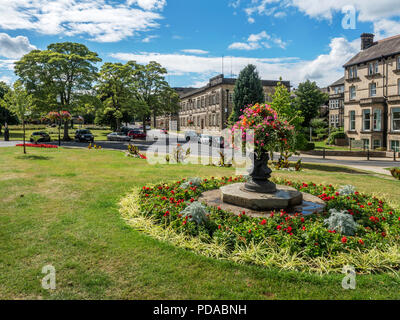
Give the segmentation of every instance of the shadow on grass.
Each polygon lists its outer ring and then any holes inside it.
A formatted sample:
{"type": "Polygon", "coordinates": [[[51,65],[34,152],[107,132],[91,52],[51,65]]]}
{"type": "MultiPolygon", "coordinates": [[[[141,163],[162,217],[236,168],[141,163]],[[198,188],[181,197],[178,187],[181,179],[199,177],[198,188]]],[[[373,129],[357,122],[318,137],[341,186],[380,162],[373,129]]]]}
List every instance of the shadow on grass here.
{"type": "Polygon", "coordinates": [[[49,160],[53,158],[48,156],[32,155],[28,155],[30,154],[26,155],[17,156],[14,158],[21,160],[49,160]]]}
{"type": "Polygon", "coordinates": [[[316,170],[320,171],[333,172],[343,173],[354,174],[358,174],[362,175],[369,174],[368,172],[361,171],[359,170],[346,167],[342,167],[333,165],[328,165],[309,163],[303,163],[302,166],[305,169],[316,170]]]}

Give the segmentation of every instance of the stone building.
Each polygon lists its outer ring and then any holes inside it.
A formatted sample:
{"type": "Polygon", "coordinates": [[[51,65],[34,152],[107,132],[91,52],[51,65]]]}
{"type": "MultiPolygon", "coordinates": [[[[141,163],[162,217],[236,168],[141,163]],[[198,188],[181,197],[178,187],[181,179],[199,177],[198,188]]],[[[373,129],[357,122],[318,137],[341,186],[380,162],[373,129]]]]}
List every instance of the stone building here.
{"type": "Polygon", "coordinates": [[[329,99],[329,126],[331,127],[340,128],[344,127],[344,86],[345,78],[343,77],[336,81],[328,87],[329,99]]]}
{"type": "MultiPolygon", "coordinates": [[[[178,116],[178,130],[192,130],[197,131],[206,130],[212,133],[217,133],[226,128],[226,123],[233,107],[233,95],[236,79],[230,78],[225,78],[222,74],[210,79],[208,84],[201,88],[189,90],[186,92],[180,92],[181,106],[178,116]]],[[[267,102],[271,100],[270,96],[274,93],[275,88],[279,81],[266,80],[262,80],[262,84],[264,89],[265,101],[262,102],[267,102]]],[[[290,81],[281,81],[286,87],[290,90],[290,81]]],[[[157,126],[162,122],[167,121],[161,117],[157,120],[157,126]]]]}
{"type": "Polygon", "coordinates": [[[374,42],[374,35],[365,33],[361,35],[361,51],[344,65],[345,71],[344,114],[344,122],[345,132],[350,140],[362,140],[365,147],[373,149],[382,148],[389,150],[400,151],[400,35],[374,42]]]}

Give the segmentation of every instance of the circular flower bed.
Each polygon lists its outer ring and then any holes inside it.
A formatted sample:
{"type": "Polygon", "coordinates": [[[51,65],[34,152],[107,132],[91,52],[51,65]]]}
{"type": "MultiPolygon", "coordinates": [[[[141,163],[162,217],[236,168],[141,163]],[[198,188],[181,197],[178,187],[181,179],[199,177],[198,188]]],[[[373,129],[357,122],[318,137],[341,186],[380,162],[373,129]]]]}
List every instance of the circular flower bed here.
{"type": "Polygon", "coordinates": [[[331,185],[327,186],[283,180],[274,180],[275,183],[287,185],[319,197],[327,203],[326,212],[309,216],[298,214],[290,215],[283,211],[272,212],[264,218],[252,218],[243,213],[238,216],[215,207],[205,207],[195,200],[205,191],[215,189],[227,184],[243,182],[243,177],[224,177],[219,179],[183,179],[174,183],[146,186],[121,201],[121,213],[132,226],[155,237],[208,256],[244,263],[250,263],[288,270],[304,270],[320,272],[341,272],[344,265],[348,264],[353,266],[360,272],[368,273],[381,271],[396,270],[400,264],[400,214],[383,201],[374,197],[358,193],[349,186],[339,189],[331,185]],[[342,217],[342,221],[350,221],[354,232],[349,236],[345,227],[331,229],[333,216],[337,214],[342,217]]]}

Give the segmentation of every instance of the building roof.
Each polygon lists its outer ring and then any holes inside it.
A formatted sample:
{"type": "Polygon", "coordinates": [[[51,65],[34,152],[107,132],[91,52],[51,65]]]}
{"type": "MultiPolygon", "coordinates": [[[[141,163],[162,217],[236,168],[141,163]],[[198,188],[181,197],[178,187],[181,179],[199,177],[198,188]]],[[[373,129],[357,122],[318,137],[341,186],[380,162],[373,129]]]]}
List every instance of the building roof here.
{"type": "Polygon", "coordinates": [[[400,53],[400,35],[384,39],[374,42],[372,46],[360,52],[346,63],[343,67],[346,67],[378,59],[383,57],[387,57],[395,54],[400,53]]]}
{"type": "Polygon", "coordinates": [[[343,77],[339,79],[330,85],[329,87],[333,87],[341,85],[344,85],[345,79],[344,75],[343,77]]]}
{"type": "Polygon", "coordinates": [[[177,92],[180,97],[183,95],[187,94],[187,93],[198,89],[199,88],[187,87],[174,87],[173,89],[177,92]]]}
{"type": "MultiPolygon", "coordinates": [[[[206,86],[199,88],[191,90],[182,94],[180,98],[185,98],[191,96],[191,95],[200,93],[217,86],[223,84],[229,84],[234,85],[237,79],[233,78],[225,78],[222,74],[217,76],[210,79],[209,82],[206,86]]],[[[265,80],[261,80],[263,88],[265,86],[270,86],[275,87],[280,82],[287,87],[290,88],[290,81],[285,81],[265,80]]]]}

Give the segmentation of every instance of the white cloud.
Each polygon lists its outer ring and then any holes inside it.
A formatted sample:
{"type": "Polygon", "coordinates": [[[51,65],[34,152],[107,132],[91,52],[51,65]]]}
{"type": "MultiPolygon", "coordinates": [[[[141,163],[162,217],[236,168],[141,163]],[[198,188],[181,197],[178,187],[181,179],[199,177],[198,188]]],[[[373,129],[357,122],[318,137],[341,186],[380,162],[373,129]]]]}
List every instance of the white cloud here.
{"type": "Polygon", "coordinates": [[[17,61],[15,60],[9,59],[5,59],[1,60],[0,58],[0,69],[4,69],[6,70],[13,71],[14,69],[14,63],[17,61]]]}
{"type": "Polygon", "coordinates": [[[17,59],[21,57],[32,50],[36,49],[36,47],[30,44],[29,39],[23,36],[18,36],[14,38],[10,37],[7,33],[0,33],[0,56],[7,58],[17,59]]]}
{"type": "Polygon", "coordinates": [[[128,0],[128,5],[136,4],[140,7],[146,10],[159,10],[163,9],[166,4],[166,0],[128,0]]]}
{"type": "Polygon", "coordinates": [[[160,36],[155,35],[151,35],[146,37],[142,40],[143,43],[147,43],[152,42],[150,41],[157,38],[160,36]]]}
{"type": "Polygon", "coordinates": [[[64,34],[68,36],[83,35],[89,35],[90,40],[101,42],[115,42],[135,35],[139,32],[143,32],[159,26],[157,21],[163,18],[157,11],[162,9],[166,5],[166,0],[131,0],[118,3],[106,0],[60,0],[56,1],[50,0],[0,0],[0,28],[8,30],[16,30],[20,29],[33,30],[46,35],[53,35],[64,34]]]}
{"type": "Polygon", "coordinates": [[[376,39],[380,39],[400,34],[400,22],[392,20],[384,19],[383,19],[374,23],[374,32],[376,35],[376,39]]]}
{"type": "Polygon", "coordinates": [[[10,85],[12,81],[12,78],[7,76],[0,76],[0,82],[4,82],[10,85]]]}
{"type": "MultiPolygon", "coordinates": [[[[342,66],[354,55],[359,51],[360,39],[350,42],[343,38],[335,38],[331,40],[328,53],[319,56],[313,60],[303,60],[291,57],[285,58],[268,58],[230,57],[225,57],[226,67],[232,66],[232,72],[237,75],[243,67],[250,63],[256,65],[260,75],[264,79],[278,80],[281,76],[285,80],[289,80],[295,85],[307,79],[315,81],[321,86],[326,86],[332,83],[344,75],[342,66]]],[[[204,57],[186,54],[182,54],[176,53],[166,54],[142,52],[138,54],[126,53],[117,53],[110,55],[114,58],[123,61],[133,60],[139,63],[147,63],[150,61],[157,61],[166,68],[170,74],[183,75],[189,76],[198,79],[196,83],[204,83],[204,79],[217,73],[221,73],[221,57],[204,57]]]]}
{"type": "Polygon", "coordinates": [[[182,52],[191,54],[195,54],[199,55],[203,54],[207,54],[210,52],[208,51],[207,51],[199,49],[185,49],[180,51],[182,51],[182,52]]]}
{"type": "Polygon", "coordinates": [[[263,31],[257,34],[252,34],[248,37],[247,42],[236,42],[232,44],[227,48],[237,50],[254,50],[262,48],[270,48],[273,44],[285,50],[287,43],[281,40],[280,38],[274,37],[266,33],[266,31],[263,31]]]}

